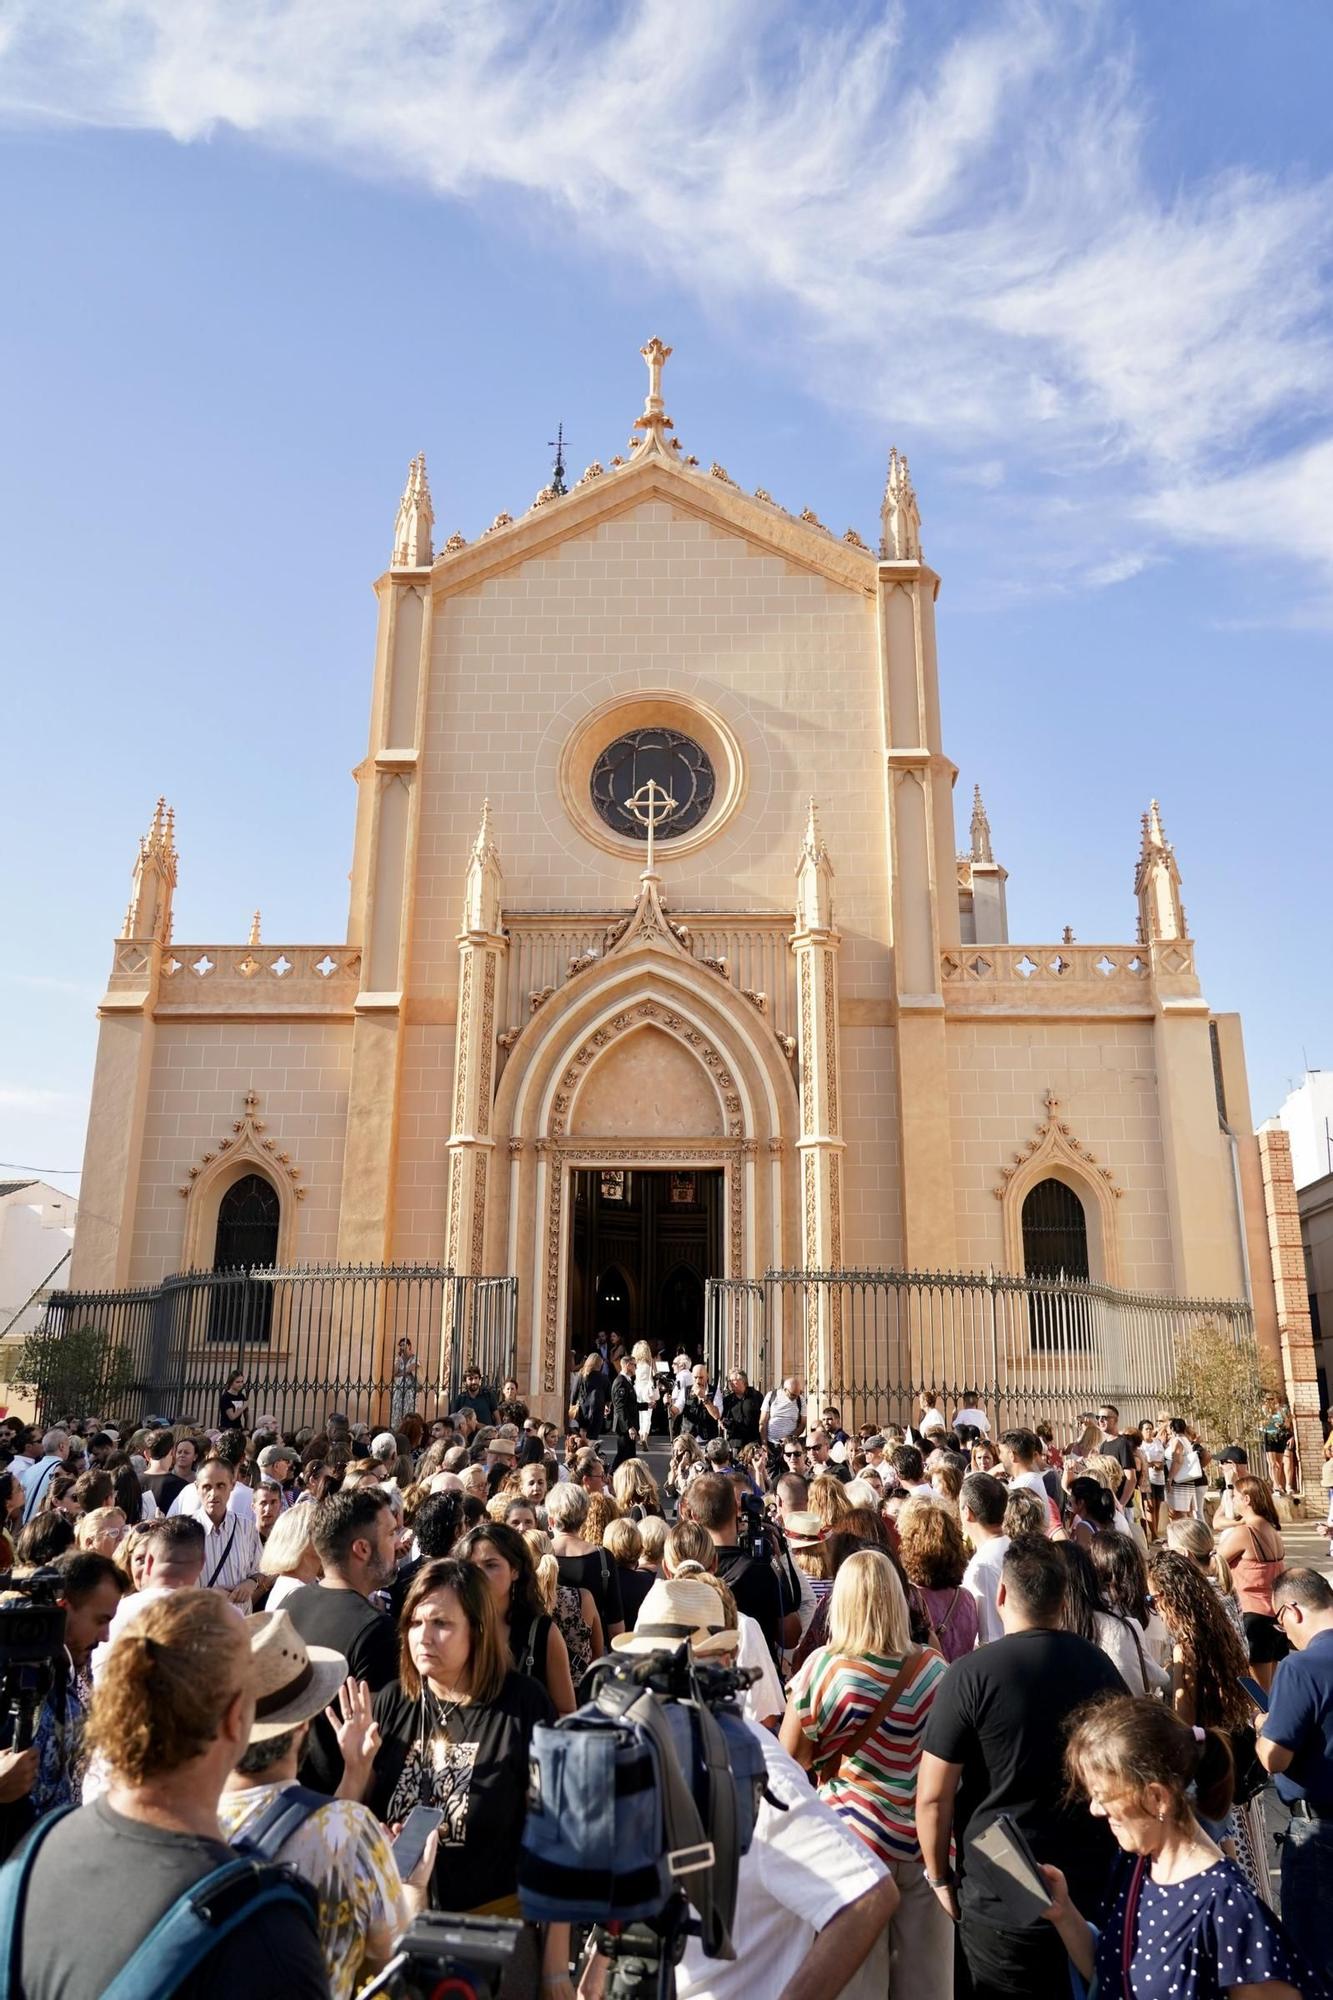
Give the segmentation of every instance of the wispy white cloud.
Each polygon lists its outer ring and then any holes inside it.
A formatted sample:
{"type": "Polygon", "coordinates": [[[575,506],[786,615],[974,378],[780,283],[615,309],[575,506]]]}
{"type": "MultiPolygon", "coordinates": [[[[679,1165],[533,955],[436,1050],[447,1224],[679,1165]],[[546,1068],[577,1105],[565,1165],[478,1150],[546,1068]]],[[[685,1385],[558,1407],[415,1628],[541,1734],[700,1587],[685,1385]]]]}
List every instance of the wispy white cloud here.
{"type": "Polygon", "coordinates": [[[61,1112],[81,1106],[84,1101],[77,1093],[58,1089],[0,1081],[0,1110],[15,1112],[61,1112]]]}
{"type": "Polygon", "coordinates": [[[1333,542],[1307,519],[1333,447],[1310,437],[1333,403],[1328,256],[1333,243],[1333,188],[1244,170],[1162,192],[1150,183],[1140,122],[1146,87],[1113,0],[1003,0],[941,47],[936,20],[891,0],[808,10],[793,0],[647,0],[614,9],[582,0],[268,0],[11,0],[0,38],[0,110],[154,131],[194,144],[222,126],[355,172],[402,177],[450,198],[506,189],[707,296],[743,302],[761,340],[767,311],[808,350],[831,397],[976,454],[973,484],[1032,483],[1076,494],[1077,567],[1090,585],[1112,581],[1132,523],[1158,540],[1255,545],[1248,498],[1265,492],[1268,518],[1292,523],[1288,550],[1333,579],[1333,542]]]}

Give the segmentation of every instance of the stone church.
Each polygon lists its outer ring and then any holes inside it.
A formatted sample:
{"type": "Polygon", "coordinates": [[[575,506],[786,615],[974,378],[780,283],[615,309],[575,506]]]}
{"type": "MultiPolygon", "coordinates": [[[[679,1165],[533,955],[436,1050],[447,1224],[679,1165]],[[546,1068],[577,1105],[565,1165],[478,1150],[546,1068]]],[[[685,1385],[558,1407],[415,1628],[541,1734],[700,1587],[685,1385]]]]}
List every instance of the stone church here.
{"type": "Polygon", "coordinates": [[[437,550],[424,458],[412,462],[379,597],[368,750],[359,767],[347,936],[337,943],[239,943],[176,943],[174,824],[162,805],[141,843],[101,1019],[74,1278],[81,1288],[148,1285],[170,1272],[233,1265],[421,1265],[517,1276],[519,1375],[534,1398],[562,1390],[567,1353],[605,1326],[670,1338],[701,1319],[704,1281],[800,1268],[1059,1274],[1132,1293],[1250,1301],[1263,1344],[1298,1331],[1281,1137],[1253,1131],[1239,1024],[1203,998],[1175,855],[1155,803],[1143,818],[1127,935],[1116,941],[1009,942],[1005,881],[978,790],[959,852],[936,647],[936,597],[907,461],[891,453],[877,550],[684,451],[662,397],[666,346],[646,345],[647,394],[625,453],[553,484],[470,543],[454,533],[437,550]]]}

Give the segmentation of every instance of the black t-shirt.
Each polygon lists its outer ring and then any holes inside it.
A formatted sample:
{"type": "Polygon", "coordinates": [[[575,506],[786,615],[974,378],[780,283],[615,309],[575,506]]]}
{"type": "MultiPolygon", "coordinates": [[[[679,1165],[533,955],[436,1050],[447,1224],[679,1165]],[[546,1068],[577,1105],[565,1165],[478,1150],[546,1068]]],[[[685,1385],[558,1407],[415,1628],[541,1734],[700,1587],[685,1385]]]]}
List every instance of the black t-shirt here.
{"type": "Polygon", "coordinates": [[[152,1494],[160,1514],[166,1515],[174,1501],[190,1482],[173,1471],[153,1472],[141,1476],[140,1483],[143,1489],[152,1494]]]}
{"type": "MultiPolygon", "coordinates": [[[[355,1590],[332,1589],[312,1582],[286,1597],[283,1606],[305,1643],[332,1648],[347,1657],[349,1677],[365,1680],[373,1694],[397,1677],[399,1663],[397,1630],[393,1621],[355,1590]]],[[[322,1715],[314,1720],[300,1768],[300,1782],[316,1790],[333,1795],[343,1775],[343,1762],[331,1727],[322,1715]]]]}
{"type": "MultiPolygon", "coordinates": [[[[18,1988],[27,2000],[96,2000],[180,1894],[235,1855],[225,1842],[167,1832],[113,1811],[104,1797],[68,1816],[49,1833],[32,1867],[22,1934],[21,1976],[18,1988]]],[[[256,1913],[222,1941],[185,1983],[192,2000],[328,2000],[329,1985],[314,1923],[292,1905],[279,1904],[256,1913]]]]}
{"type": "Polygon", "coordinates": [[[602,1622],[604,1641],[609,1642],[611,1625],[626,1624],[618,1566],[603,1549],[581,1556],[558,1556],[557,1561],[560,1584],[588,1590],[593,1599],[602,1622]]]}
{"type": "Polygon", "coordinates": [[[681,1427],[703,1442],[710,1442],[720,1435],[720,1425],[704,1405],[703,1401],[691,1390],[684,1400],[681,1412],[681,1427]]]}
{"type": "MultiPolygon", "coordinates": [[[[1136,1471],[1136,1453],[1138,1448],[1134,1440],[1120,1433],[1115,1437],[1103,1440],[1099,1448],[1100,1455],[1112,1458],[1127,1472],[1136,1471]]],[[[1124,1490],[1125,1482],[1121,1480],[1121,1492],[1124,1490]]],[[[1120,1498],[1122,1493],[1117,1493],[1116,1498],[1120,1498]]]]}
{"type": "Polygon", "coordinates": [[[1072,1900],[1083,1911],[1099,1908],[1117,1847],[1104,1821],[1093,1819],[1085,1804],[1067,1804],[1063,1759],[1067,1719],[1080,1704],[1100,1694],[1127,1692],[1119,1673],[1099,1647],[1063,1631],[1029,1630],[1001,1638],[957,1660],[939,1684],[921,1743],[925,1752],[962,1767],[953,1820],[961,1841],[962,1905],[972,1915],[998,1923],[1005,1921],[988,1884],[985,1861],[969,1854],[970,1840],[1006,1811],[1018,1822],[1039,1860],[1060,1866],[1068,1878],[1072,1900]]]}
{"type": "Polygon", "coordinates": [[[384,1740],[376,1761],[368,1803],[385,1822],[399,1821],[417,1803],[437,1804],[446,1809],[430,1897],[432,1907],[466,1912],[516,1892],[517,1863],[529,1781],[529,1753],[533,1727],[556,1719],[552,1703],[535,1680],[510,1671],[495,1702],[482,1706],[449,1706],[443,1728],[439,1728],[439,1704],[410,1697],[397,1680],[377,1694],[373,1707],[384,1740]]]}
{"type": "Polygon", "coordinates": [[[720,1546],[716,1549],[718,1573],[731,1589],[738,1611],[755,1618],[776,1661],[781,1647],[782,1604],[779,1583],[771,1562],[745,1555],[738,1546],[720,1546]]]}
{"type": "Polygon", "coordinates": [[[729,1391],[723,1396],[722,1423],[726,1435],[733,1444],[744,1445],[759,1442],[759,1423],[762,1400],[760,1392],[752,1386],[738,1395],[729,1391]]]}
{"type": "Polygon", "coordinates": [[[648,1593],[658,1579],[652,1571],[628,1565],[616,1563],[616,1569],[627,1629],[633,1629],[641,1606],[648,1593]]]}
{"type": "Polygon", "coordinates": [[[242,1429],[248,1400],[245,1396],[223,1391],[220,1400],[220,1429],[242,1429]]]}

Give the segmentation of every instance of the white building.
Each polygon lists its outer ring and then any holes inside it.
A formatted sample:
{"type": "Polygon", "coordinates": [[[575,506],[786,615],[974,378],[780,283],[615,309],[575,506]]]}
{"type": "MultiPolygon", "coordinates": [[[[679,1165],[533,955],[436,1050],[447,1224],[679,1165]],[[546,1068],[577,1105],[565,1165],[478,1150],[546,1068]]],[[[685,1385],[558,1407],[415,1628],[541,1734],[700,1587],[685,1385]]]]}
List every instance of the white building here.
{"type": "Polygon", "coordinates": [[[19,1339],[33,1329],[40,1320],[46,1293],[66,1287],[79,1203],[73,1196],[38,1179],[0,1181],[0,1339],[19,1339]]]}
{"type": "Polygon", "coordinates": [[[1300,1085],[1288,1095],[1277,1115],[1278,1122],[1290,1137],[1295,1186],[1300,1189],[1333,1172],[1333,1070],[1307,1069],[1300,1085]]]}

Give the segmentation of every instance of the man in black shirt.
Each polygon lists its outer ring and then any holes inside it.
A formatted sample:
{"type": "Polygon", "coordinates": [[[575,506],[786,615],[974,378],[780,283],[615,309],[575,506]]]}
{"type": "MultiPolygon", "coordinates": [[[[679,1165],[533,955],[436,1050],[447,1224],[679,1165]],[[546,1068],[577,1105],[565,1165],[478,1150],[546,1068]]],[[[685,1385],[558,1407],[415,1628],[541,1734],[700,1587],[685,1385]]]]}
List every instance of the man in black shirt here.
{"type": "MultiPolygon", "coordinates": [[[[347,1659],[349,1677],[366,1681],[373,1695],[397,1677],[399,1668],[398,1636],[393,1620],[370,1601],[370,1594],[391,1584],[396,1570],[395,1516],[386,1494],[376,1486],[339,1493],[315,1504],[312,1541],[325,1569],[321,1583],[305,1585],[285,1599],[284,1607],[305,1643],[331,1648],[347,1659]]],[[[343,1762],[330,1724],[321,1716],[312,1726],[300,1774],[303,1785],[334,1795],[343,1775],[343,1762]]]]}
{"type": "Polygon", "coordinates": [[[1013,1816],[1038,1859],[1063,1868],[1078,1908],[1098,1908],[1117,1849],[1104,1819],[1094,1819],[1086,1805],[1068,1802],[1063,1765],[1066,1726],[1072,1711],[1094,1696],[1127,1692],[1119,1674],[1100,1648],[1060,1628],[1067,1576],[1057,1548],[1043,1536],[1015,1537],[1005,1556],[996,1600],[1005,1636],[957,1660],[939,1685],[925,1728],[917,1794],[917,1827],[927,1879],[955,1921],[975,2000],[1010,2000],[1015,1993],[1053,1994],[1067,1990],[1068,1968],[1064,1945],[1044,1918],[1021,1927],[1008,1920],[1003,1880],[972,1845],[1002,1812],[1013,1816]],[[957,1836],[960,1874],[950,1870],[950,1841],[957,1836]]]}
{"type": "Polygon", "coordinates": [[[634,1456],[639,1424],[639,1408],[635,1384],[635,1363],[629,1355],[623,1355],[619,1363],[610,1390],[611,1417],[610,1431],[616,1442],[612,1465],[613,1470],[626,1459],[634,1456]]]}
{"type": "Polygon", "coordinates": [[[784,1639],[781,1594],[774,1566],[767,1560],[746,1555],[738,1545],[738,1492],[732,1480],[711,1472],[693,1478],[682,1498],[681,1511],[707,1531],[717,1553],[717,1571],[731,1590],[739,1610],[755,1618],[776,1662],[784,1639]]]}
{"type": "Polygon", "coordinates": [[[692,1435],[702,1443],[707,1443],[718,1437],[721,1429],[718,1406],[710,1394],[708,1368],[701,1364],[694,1368],[690,1385],[682,1401],[680,1411],[680,1427],[692,1435]]]}
{"type": "Polygon", "coordinates": [[[189,1482],[174,1470],[175,1437],[172,1429],[162,1429],[150,1435],[144,1444],[149,1467],[140,1484],[153,1496],[159,1515],[168,1516],[172,1504],[189,1482]]]}
{"type": "Polygon", "coordinates": [[[1128,1509],[1138,1484],[1141,1470],[1147,1472],[1140,1455],[1139,1440],[1122,1434],[1119,1429],[1119,1413],[1115,1406],[1103,1402],[1097,1413],[1097,1420],[1103,1432],[1103,1438],[1098,1448],[1100,1455],[1112,1458],[1121,1466],[1125,1475],[1117,1499],[1122,1508],[1128,1509]]]}
{"type": "Polygon", "coordinates": [[[484,1386],[480,1368],[472,1363],[465,1368],[462,1393],[456,1398],[453,1406],[455,1411],[471,1410],[482,1427],[490,1427],[496,1423],[496,1399],[492,1391],[484,1386]]]}
{"type": "Polygon", "coordinates": [[[759,1421],[762,1399],[760,1392],[750,1384],[744,1370],[736,1369],[728,1376],[728,1385],[722,1400],[722,1427],[727,1438],[737,1452],[745,1446],[759,1442],[759,1421]]]}

